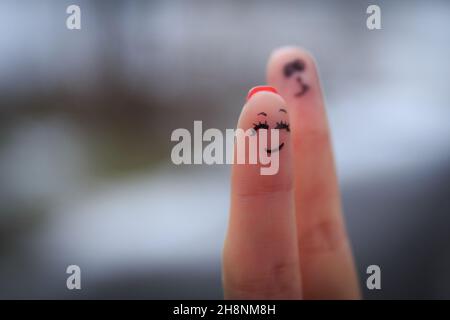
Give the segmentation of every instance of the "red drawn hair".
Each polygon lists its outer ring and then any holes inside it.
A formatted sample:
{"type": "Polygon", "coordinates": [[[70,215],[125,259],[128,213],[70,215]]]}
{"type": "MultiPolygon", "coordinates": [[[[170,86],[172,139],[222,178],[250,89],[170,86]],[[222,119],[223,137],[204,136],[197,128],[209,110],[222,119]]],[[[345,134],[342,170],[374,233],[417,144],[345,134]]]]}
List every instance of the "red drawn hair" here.
{"type": "Polygon", "coordinates": [[[258,92],[267,91],[267,92],[271,92],[277,94],[278,94],[277,90],[274,87],[270,86],[257,86],[255,87],[254,87],[248,92],[246,100],[248,101],[252,96],[258,92]]]}

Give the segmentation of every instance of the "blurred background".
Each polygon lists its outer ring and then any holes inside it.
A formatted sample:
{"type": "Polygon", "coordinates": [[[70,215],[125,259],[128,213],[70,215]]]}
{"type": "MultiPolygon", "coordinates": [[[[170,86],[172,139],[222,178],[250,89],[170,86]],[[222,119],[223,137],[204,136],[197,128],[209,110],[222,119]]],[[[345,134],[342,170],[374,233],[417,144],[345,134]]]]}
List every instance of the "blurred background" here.
{"type": "Polygon", "coordinates": [[[281,45],[301,45],[313,53],[317,59],[327,103],[346,218],[365,298],[450,298],[450,94],[448,82],[450,67],[450,2],[443,1],[113,1],[7,0],[0,1],[0,298],[138,298],[221,299],[221,253],[227,222],[229,194],[229,165],[173,165],[170,159],[172,130],[181,127],[193,131],[193,120],[203,120],[203,128],[234,128],[248,88],[265,82],[265,65],[271,51],[281,45]],[[365,290],[366,269],[369,264],[378,264],[382,271],[382,291],[365,290]],[[72,264],[80,265],[82,290],[66,290],[66,267],[72,264]],[[382,30],[366,29],[367,5],[378,4],[381,8],[382,30]],[[66,29],[66,9],[71,3],[81,6],[81,30],[66,29]]]}

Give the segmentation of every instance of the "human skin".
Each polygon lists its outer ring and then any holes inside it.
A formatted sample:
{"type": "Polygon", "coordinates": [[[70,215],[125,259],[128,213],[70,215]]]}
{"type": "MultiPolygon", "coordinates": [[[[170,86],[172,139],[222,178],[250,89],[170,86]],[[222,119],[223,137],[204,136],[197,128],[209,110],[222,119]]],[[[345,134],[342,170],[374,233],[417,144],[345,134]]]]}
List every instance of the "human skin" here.
{"type": "Polygon", "coordinates": [[[260,111],[267,114],[268,123],[273,129],[280,116],[288,122],[290,130],[281,130],[280,138],[285,144],[279,152],[279,172],[275,175],[264,176],[260,174],[258,165],[236,164],[232,165],[230,218],[223,253],[223,285],[225,298],[236,299],[360,299],[360,291],[350,244],[342,215],[341,200],[336,173],[326,112],[315,61],[309,53],[302,49],[294,47],[284,47],[273,52],[267,66],[267,83],[279,92],[258,92],[249,99],[243,109],[238,122],[238,128],[249,129],[253,123],[261,118],[260,111]],[[286,113],[281,115],[280,108],[286,109],[286,113]]]}

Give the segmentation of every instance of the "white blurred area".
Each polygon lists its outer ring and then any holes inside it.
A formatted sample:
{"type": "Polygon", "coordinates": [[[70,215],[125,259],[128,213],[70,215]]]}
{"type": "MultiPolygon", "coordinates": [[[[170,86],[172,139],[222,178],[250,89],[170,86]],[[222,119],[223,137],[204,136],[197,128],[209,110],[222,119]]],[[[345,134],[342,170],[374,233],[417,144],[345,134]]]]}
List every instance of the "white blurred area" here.
{"type": "MultiPolygon", "coordinates": [[[[247,89],[264,81],[265,63],[271,51],[278,46],[290,44],[302,45],[314,54],[319,66],[326,99],[346,217],[360,274],[364,284],[366,265],[379,264],[384,271],[383,290],[377,293],[365,292],[367,298],[423,298],[450,297],[450,279],[446,273],[450,264],[450,238],[445,230],[450,222],[448,195],[450,183],[450,94],[448,89],[450,6],[447,2],[381,2],[383,30],[370,31],[365,28],[365,10],[369,3],[364,1],[214,2],[172,1],[151,2],[127,1],[120,3],[79,1],[82,11],[82,30],[75,35],[64,28],[66,2],[3,1],[0,8],[0,90],[14,97],[24,91],[43,91],[62,86],[74,91],[74,97],[92,94],[101,79],[96,70],[115,64],[116,73],[131,91],[159,96],[168,103],[167,117],[177,117],[187,97],[209,95],[216,103],[197,107],[213,118],[211,123],[224,128],[234,126],[247,89]]],[[[28,208],[37,208],[45,213],[43,220],[26,229],[12,249],[4,248],[0,265],[0,297],[63,298],[141,297],[146,298],[221,298],[220,261],[227,220],[229,191],[229,166],[173,166],[169,157],[145,171],[101,180],[90,169],[90,136],[65,116],[31,120],[17,120],[6,128],[0,151],[1,206],[15,209],[0,212],[1,231],[10,229],[10,221],[34,221],[28,208]],[[79,264],[83,273],[83,291],[77,295],[65,289],[65,267],[70,264],[79,264]]],[[[192,122],[185,121],[185,126],[191,130],[192,122]]]]}

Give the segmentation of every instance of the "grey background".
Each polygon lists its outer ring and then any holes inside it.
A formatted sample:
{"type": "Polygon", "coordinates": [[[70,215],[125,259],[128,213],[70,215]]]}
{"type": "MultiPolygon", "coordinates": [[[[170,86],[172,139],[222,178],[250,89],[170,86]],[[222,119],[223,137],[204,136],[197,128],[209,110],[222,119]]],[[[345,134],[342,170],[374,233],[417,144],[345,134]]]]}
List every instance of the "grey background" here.
{"type": "Polygon", "coordinates": [[[366,28],[366,1],[5,1],[0,2],[0,298],[211,298],[221,298],[220,259],[227,219],[229,191],[229,166],[174,166],[170,160],[170,133],[177,128],[193,129],[193,120],[203,120],[204,128],[234,128],[248,88],[264,82],[265,63],[272,49],[289,44],[302,45],[315,55],[324,87],[346,217],[363,288],[368,264],[378,264],[382,270],[382,291],[364,291],[364,298],[450,298],[450,199],[450,94],[448,89],[450,6],[446,1],[375,1],[382,9],[382,30],[370,31],[366,28]],[[65,26],[67,5],[76,3],[82,8],[82,31],[69,31],[65,26]],[[66,266],[77,263],[82,269],[82,291],[66,290],[66,266]]]}

